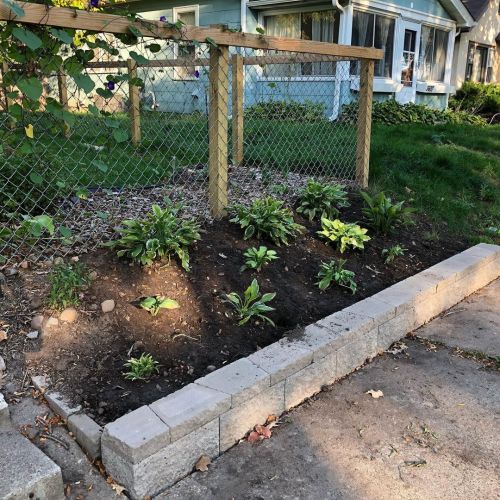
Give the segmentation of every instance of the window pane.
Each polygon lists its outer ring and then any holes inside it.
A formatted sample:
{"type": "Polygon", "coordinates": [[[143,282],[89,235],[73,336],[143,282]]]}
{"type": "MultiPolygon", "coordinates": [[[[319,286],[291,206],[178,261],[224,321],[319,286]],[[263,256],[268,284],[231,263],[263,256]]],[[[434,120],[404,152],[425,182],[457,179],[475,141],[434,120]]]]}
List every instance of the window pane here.
{"type": "Polygon", "coordinates": [[[433,81],[443,82],[444,81],[446,65],[446,60],[448,44],[448,39],[449,33],[442,30],[436,29],[435,30],[433,57],[433,65],[431,77],[433,81]]]}
{"type": "Polygon", "coordinates": [[[432,65],[433,59],[434,33],[434,29],[426,26],[422,26],[421,31],[420,58],[420,80],[431,80],[432,65]]]}
{"type": "Polygon", "coordinates": [[[193,27],[196,23],[195,12],[193,11],[189,11],[191,12],[178,12],[177,17],[178,21],[182,21],[185,25],[193,25],[193,27]]]}
{"type": "Polygon", "coordinates": [[[354,11],[353,19],[352,42],[351,44],[355,46],[372,47],[374,40],[373,32],[374,24],[374,15],[367,13],[358,11],[354,11]]]}
{"type": "Polygon", "coordinates": [[[375,34],[374,47],[384,50],[384,58],[376,63],[375,68],[375,76],[384,77],[392,77],[392,71],[393,51],[394,43],[394,33],[395,21],[392,19],[380,16],[376,16],[375,27],[375,34]]]}
{"type": "MultiPolygon", "coordinates": [[[[332,43],[338,42],[338,17],[333,9],[324,11],[302,13],[301,20],[301,26],[302,38],[310,40],[332,43]]],[[[334,75],[334,62],[322,62],[320,63],[306,63],[302,64],[302,74],[307,75],[334,75]]]]}

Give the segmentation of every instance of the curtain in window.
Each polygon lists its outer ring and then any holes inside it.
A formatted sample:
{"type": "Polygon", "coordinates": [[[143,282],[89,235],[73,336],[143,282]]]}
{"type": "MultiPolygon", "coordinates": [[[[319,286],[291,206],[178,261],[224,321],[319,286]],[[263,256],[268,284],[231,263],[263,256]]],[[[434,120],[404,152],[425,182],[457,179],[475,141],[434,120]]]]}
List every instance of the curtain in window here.
{"type": "Polygon", "coordinates": [[[434,29],[426,26],[422,26],[421,31],[420,58],[420,79],[426,81],[431,80],[432,69],[434,29]]]}
{"type": "Polygon", "coordinates": [[[374,47],[384,50],[384,58],[376,63],[375,70],[376,76],[386,77],[388,78],[392,76],[393,47],[394,43],[394,20],[380,16],[376,16],[374,47]]]}
{"type": "Polygon", "coordinates": [[[448,44],[448,33],[442,30],[436,29],[435,28],[434,50],[434,57],[432,75],[432,80],[435,81],[442,82],[444,81],[446,65],[446,59],[448,44]]]}
{"type": "Polygon", "coordinates": [[[449,33],[442,30],[425,26],[422,26],[421,31],[420,58],[420,72],[419,79],[426,81],[430,81],[443,82],[445,77],[447,53],[448,47],[449,33]]]}
{"type": "MultiPolygon", "coordinates": [[[[336,16],[334,11],[320,11],[322,12],[304,13],[302,24],[306,24],[309,16],[311,19],[311,40],[318,41],[333,43],[337,41],[338,37],[335,36],[335,20],[336,16]]],[[[333,62],[322,62],[318,63],[308,63],[311,67],[311,74],[316,75],[333,75],[335,72],[333,62]]]]}

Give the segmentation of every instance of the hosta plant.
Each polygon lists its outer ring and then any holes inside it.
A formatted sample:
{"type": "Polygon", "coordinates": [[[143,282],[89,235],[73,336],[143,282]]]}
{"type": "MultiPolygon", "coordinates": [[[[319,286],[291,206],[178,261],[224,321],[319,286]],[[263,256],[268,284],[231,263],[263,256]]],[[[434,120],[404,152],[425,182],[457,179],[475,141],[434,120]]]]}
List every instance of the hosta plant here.
{"type": "Polygon", "coordinates": [[[299,195],[299,206],[296,211],[302,214],[311,221],[317,218],[325,217],[331,219],[339,214],[338,208],[350,206],[344,186],[336,183],[332,184],[323,184],[310,179],[306,186],[301,191],[299,195]]]}
{"type": "Polygon", "coordinates": [[[396,257],[403,256],[405,253],[407,249],[398,244],[387,249],[383,249],[382,254],[383,255],[385,264],[388,264],[394,261],[396,257]]]}
{"type": "Polygon", "coordinates": [[[332,220],[326,218],[322,218],[322,230],[317,232],[318,234],[329,241],[336,243],[341,253],[343,253],[350,247],[360,249],[364,249],[364,243],[372,239],[366,234],[368,230],[354,223],[344,223],[338,219],[332,220]]]}
{"type": "Polygon", "coordinates": [[[267,198],[255,200],[250,206],[246,206],[238,204],[231,207],[230,211],[232,212],[233,216],[229,221],[239,224],[244,231],[244,239],[246,240],[254,236],[259,239],[263,238],[267,238],[277,245],[284,244],[288,244],[290,239],[294,238],[305,229],[299,224],[295,223],[292,211],[284,206],[284,202],[267,196],[267,198]]]}
{"type": "Polygon", "coordinates": [[[63,263],[55,266],[50,273],[48,277],[50,285],[48,304],[52,309],[63,309],[69,306],[74,306],[79,304],[80,298],[80,294],[85,287],[90,283],[90,274],[86,266],[82,263],[66,264],[63,263]]]}
{"type": "Polygon", "coordinates": [[[150,378],[154,373],[158,371],[157,367],[158,363],[150,354],[143,353],[139,358],[130,358],[124,365],[124,367],[130,369],[123,374],[125,378],[133,381],[140,380],[146,380],[150,378]]]}
{"type": "Polygon", "coordinates": [[[172,205],[162,208],[157,205],[153,205],[146,218],[141,220],[131,219],[123,221],[122,227],[116,228],[121,238],[105,243],[106,246],[118,249],[118,256],[125,256],[144,265],[151,265],[153,261],[176,256],[185,270],[189,272],[189,257],[188,248],[200,239],[199,226],[196,222],[185,220],[179,217],[179,207],[172,205]]]}
{"type": "Polygon", "coordinates": [[[347,260],[340,259],[338,260],[333,260],[328,263],[322,262],[318,276],[319,281],[317,284],[321,290],[326,290],[333,282],[338,284],[339,286],[349,288],[354,295],[356,293],[357,285],[354,279],[355,277],[355,273],[343,268],[347,260]]]}
{"type": "Polygon", "coordinates": [[[229,303],[235,310],[239,321],[238,325],[244,325],[251,319],[255,317],[266,321],[274,326],[274,322],[265,314],[274,310],[275,309],[266,304],[275,298],[276,293],[266,293],[262,295],[260,293],[259,284],[255,278],[244,292],[242,298],[237,292],[232,292],[224,296],[224,301],[229,303]]]}
{"type": "Polygon", "coordinates": [[[390,197],[387,197],[383,191],[372,197],[368,193],[360,192],[363,198],[366,206],[362,211],[369,221],[371,226],[378,232],[386,234],[392,231],[395,225],[400,222],[408,219],[413,210],[407,207],[403,207],[404,201],[397,203],[393,203],[390,197]]]}
{"type": "Polygon", "coordinates": [[[254,247],[250,248],[245,251],[244,256],[246,258],[245,263],[242,267],[240,271],[249,270],[254,270],[260,272],[263,267],[273,261],[279,258],[275,250],[268,250],[266,246],[261,246],[258,248],[254,247]]]}
{"type": "Polygon", "coordinates": [[[143,298],[140,302],[139,306],[149,312],[152,316],[156,316],[159,313],[160,309],[176,309],[180,307],[177,301],[161,296],[152,296],[143,298]]]}

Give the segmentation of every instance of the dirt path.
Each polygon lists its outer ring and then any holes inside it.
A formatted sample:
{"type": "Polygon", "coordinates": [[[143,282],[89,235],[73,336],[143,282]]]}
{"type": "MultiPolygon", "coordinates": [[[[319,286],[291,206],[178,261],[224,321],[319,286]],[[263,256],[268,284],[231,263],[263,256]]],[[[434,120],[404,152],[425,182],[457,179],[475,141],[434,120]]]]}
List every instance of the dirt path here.
{"type": "Polygon", "coordinates": [[[241,443],[217,460],[207,473],[193,474],[162,495],[160,499],[362,499],[437,499],[500,498],[498,483],[500,435],[500,381],[499,362],[473,351],[499,356],[500,320],[500,279],[415,333],[418,337],[404,340],[405,349],[399,354],[386,354],[291,412],[270,439],[255,445],[241,443]],[[365,393],[371,389],[383,391],[384,397],[375,399],[365,393]]]}

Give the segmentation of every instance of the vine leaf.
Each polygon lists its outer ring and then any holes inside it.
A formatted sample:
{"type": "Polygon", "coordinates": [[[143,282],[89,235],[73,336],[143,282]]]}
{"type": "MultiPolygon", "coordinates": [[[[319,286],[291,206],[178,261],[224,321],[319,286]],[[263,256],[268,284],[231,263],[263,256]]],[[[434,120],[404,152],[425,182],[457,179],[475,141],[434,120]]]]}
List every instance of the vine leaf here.
{"type": "Polygon", "coordinates": [[[113,136],[115,140],[117,143],[121,143],[127,141],[128,139],[128,134],[126,130],[120,129],[115,129],[113,132],[113,136]]]}
{"type": "Polygon", "coordinates": [[[21,7],[11,0],[3,0],[3,3],[8,6],[10,10],[14,13],[16,17],[23,17],[25,14],[24,10],[21,7]]]}
{"type": "Polygon", "coordinates": [[[107,173],[108,169],[109,169],[107,165],[98,160],[93,160],[92,163],[95,166],[102,172],[105,173],[107,173]]]}
{"type": "Polygon", "coordinates": [[[53,28],[51,28],[50,31],[53,36],[58,39],[62,42],[66,44],[71,44],[73,41],[73,37],[68,33],[64,30],[53,28]]]}
{"type": "Polygon", "coordinates": [[[134,51],[130,51],[129,53],[130,57],[140,64],[146,64],[150,61],[148,59],[134,51]]]}
{"type": "Polygon", "coordinates": [[[27,124],[29,125],[25,126],[25,133],[28,138],[33,139],[34,137],[34,132],[33,125],[31,124],[27,124]]]}
{"type": "Polygon", "coordinates": [[[18,88],[22,91],[25,96],[34,101],[38,100],[42,94],[43,90],[41,82],[35,77],[31,77],[29,78],[24,78],[20,79],[17,83],[18,88]]]}
{"type": "Polygon", "coordinates": [[[32,182],[36,185],[40,185],[43,183],[43,179],[44,180],[42,176],[36,172],[35,173],[34,171],[30,173],[29,177],[32,182]]]}
{"type": "Polygon", "coordinates": [[[73,79],[78,88],[83,90],[84,92],[88,94],[93,90],[95,86],[95,82],[91,79],[91,77],[85,74],[78,74],[80,75],[75,75],[74,74],[73,79]]]}
{"type": "Polygon", "coordinates": [[[19,27],[15,27],[12,31],[12,35],[20,41],[26,45],[32,50],[34,51],[42,46],[42,41],[37,35],[30,31],[24,28],[19,27]]]}
{"type": "Polygon", "coordinates": [[[141,31],[136,27],[132,25],[129,25],[129,29],[132,34],[138,38],[142,37],[143,35],[141,31]]]}

